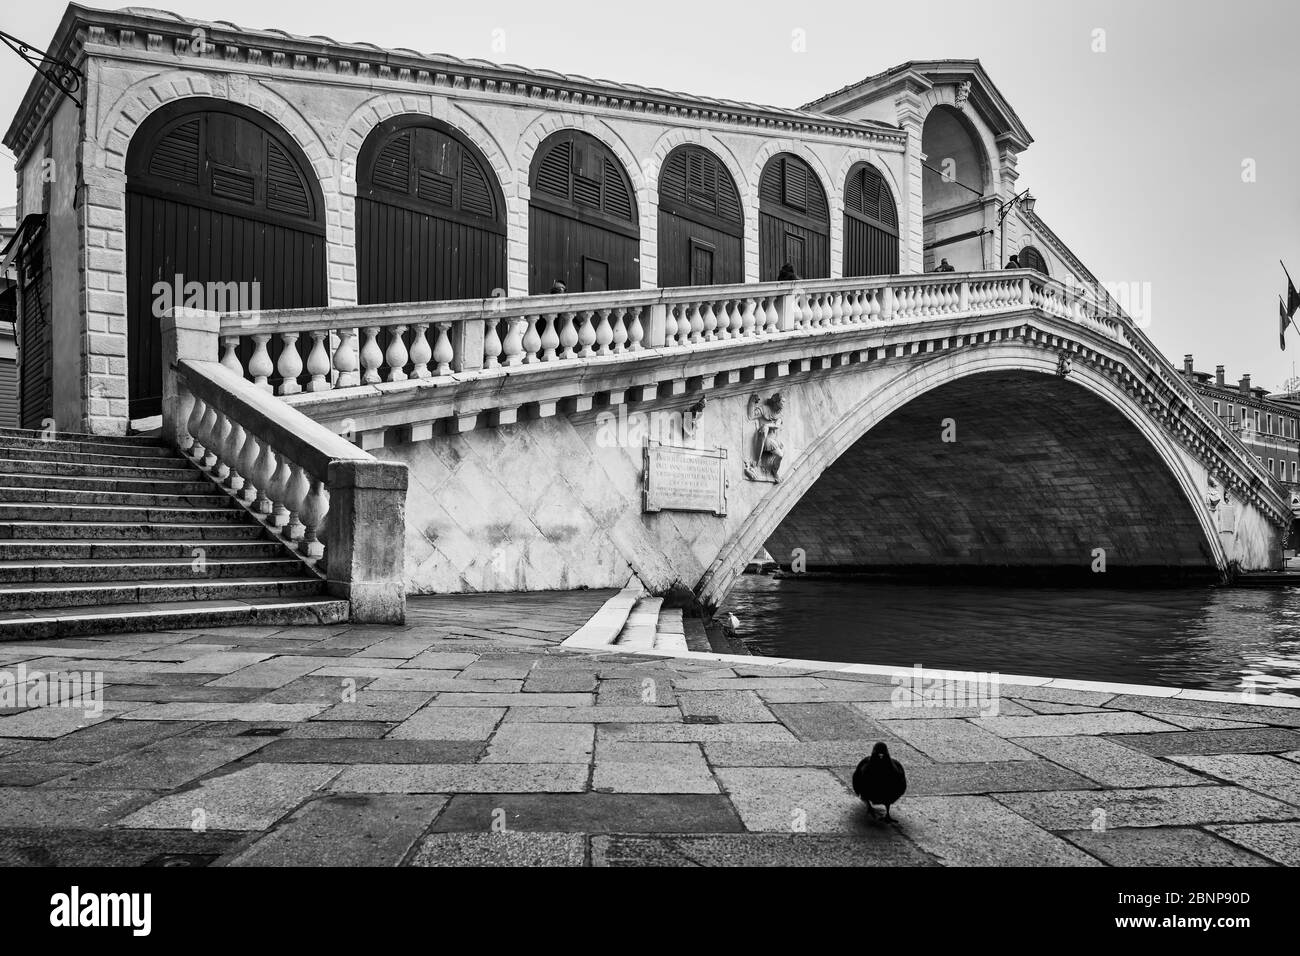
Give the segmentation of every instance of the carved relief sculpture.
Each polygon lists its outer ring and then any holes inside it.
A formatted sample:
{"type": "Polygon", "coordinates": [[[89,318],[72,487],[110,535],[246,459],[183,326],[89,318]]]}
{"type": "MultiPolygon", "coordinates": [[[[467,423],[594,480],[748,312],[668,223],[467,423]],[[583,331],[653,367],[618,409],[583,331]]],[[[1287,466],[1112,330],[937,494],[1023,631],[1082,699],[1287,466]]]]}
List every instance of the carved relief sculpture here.
{"type": "Polygon", "coordinates": [[[747,408],[747,433],[745,442],[744,474],[750,481],[780,482],[780,470],[785,450],[779,434],[782,423],[783,399],[778,391],[764,401],[756,394],[751,394],[747,408]]]}

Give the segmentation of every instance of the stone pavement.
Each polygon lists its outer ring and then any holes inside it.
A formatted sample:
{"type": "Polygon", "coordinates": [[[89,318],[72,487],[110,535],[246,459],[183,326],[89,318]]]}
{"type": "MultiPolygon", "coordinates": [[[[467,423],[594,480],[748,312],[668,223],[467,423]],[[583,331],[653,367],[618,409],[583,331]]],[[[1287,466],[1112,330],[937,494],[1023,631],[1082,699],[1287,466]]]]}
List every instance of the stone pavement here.
{"type": "Polygon", "coordinates": [[[610,591],[412,598],[407,626],[256,627],[0,644],[0,673],[95,671],[105,678],[102,714],[54,706],[0,710],[0,864],[172,865],[705,865],[1300,864],[1300,708],[1004,684],[997,717],[971,709],[894,706],[889,677],[745,663],[568,651],[557,646],[600,607],[610,591]],[[881,739],[906,766],[910,786],[889,824],[870,821],[848,785],[852,768],[881,739]]]}

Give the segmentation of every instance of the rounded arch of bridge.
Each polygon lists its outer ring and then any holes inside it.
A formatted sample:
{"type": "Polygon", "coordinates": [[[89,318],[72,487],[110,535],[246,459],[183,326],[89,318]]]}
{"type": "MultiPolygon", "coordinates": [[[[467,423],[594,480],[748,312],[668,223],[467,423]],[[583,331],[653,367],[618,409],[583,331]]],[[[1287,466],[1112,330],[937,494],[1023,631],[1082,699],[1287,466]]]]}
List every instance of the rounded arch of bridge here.
{"type": "MultiPolygon", "coordinates": [[[[1002,177],[1000,154],[994,135],[970,105],[968,100],[958,103],[956,85],[941,85],[931,89],[922,96],[922,135],[924,135],[924,126],[936,109],[945,109],[953,115],[978,147],[982,161],[981,175],[985,178],[984,193],[998,193],[1002,177]]],[[[937,157],[927,157],[926,161],[932,165],[937,157]]]]}
{"type": "MultiPolygon", "coordinates": [[[[799,454],[788,474],[759,503],[723,547],[695,588],[700,600],[709,606],[718,606],[746,564],[830,466],[877,425],[910,402],[943,385],[978,374],[993,372],[1030,372],[1057,376],[1056,354],[1015,342],[991,344],[961,357],[954,365],[942,362],[929,369],[909,369],[851,409],[799,454]]],[[[1073,367],[1068,380],[1084,388],[1120,412],[1123,417],[1148,442],[1177,483],[1194,514],[1217,567],[1223,569],[1228,561],[1196,480],[1177,452],[1177,445],[1129,394],[1119,389],[1109,379],[1080,362],[1073,367]]]]}
{"type": "MultiPolygon", "coordinates": [[[[575,130],[587,133],[613,152],[631,183],[637,207],[640,257],[640,283],[642,288],[654,287],[657,281],[657,186],[652,190],[643,164],[620,134],[607,123],[589,114],[561,114],[546,113],[534,120],[520,133],[515,152],[516,193],[522,198],[521,206],[525,223],[530,192],[529,182],[534,159],[540,146],[554,133],[566,130],[575,130]]],[[[528,283],[528,235],[516,235],[527,230],[514,230],[516,237],[511,242],[511,294],[526,294],[528,283]],[[517,266],[522,283],[519,289],[515,288],[517,266]],[[517,260],[515,250],[521,250],[517,260]]]]}

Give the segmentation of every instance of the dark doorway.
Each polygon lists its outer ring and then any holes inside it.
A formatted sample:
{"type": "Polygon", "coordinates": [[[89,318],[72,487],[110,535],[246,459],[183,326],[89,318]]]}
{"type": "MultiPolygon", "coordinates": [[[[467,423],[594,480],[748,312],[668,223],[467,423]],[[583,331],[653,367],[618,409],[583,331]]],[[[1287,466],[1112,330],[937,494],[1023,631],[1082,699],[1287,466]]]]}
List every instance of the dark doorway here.
{"type": "Polygon", "coordinates": [[[658,248],[658,279],[660,287],[744,282],[743,238],[744,220],[739,192],[725,166],[712,154],[700,146],[683,144],[670,152],[664,163],[659,180],[658,248]]]}
{"type": "MultiPolygon", "coordinates": [[[[155,282],[212,283],[237,284],[236,303],[251,303],[255,286],[257,306],[264,309],[322,306],[327,303],[324,205],[320,188],[303,153],[274,121],[239,104],[207,99],[186,99],[161,107],[140,127],[130,143],[127,160],[127,230],[129,415],[134,419],[158,414],[161,410],[160,323],[153,310],[155,282]]],[[[278,358],[279,342],[271,341],[272,360],[278,358]]],[[[305,352],[311,342],[299,342],[305,352]]]]}
{"type": "Polygon", "coordinates": [[[825,192],[815,173],[806,161],[791,154],[783,153],[771,158],[765,166],[760,181],[759,249],[760,253],[760,281],[776,281],[783,264],[790,263],[800,278],[823,278],[829,276],[829,206],[825,192]]]}
{"type": "Polygon", "coordinates": [[[848,277],[896,274],[899,270],[898,242],[899,236],[897,208],[892,194],[880,171],[864,161],[855,165],[850,171],[845,185],[843,276],[848,277]]]}
{"type": "Polygon", "coordinates": [[[1021,267],[1035,270],[1046,276],[1050,276],[1048,266],[1044,256],[1034,246],[1025,246],[1018,252],[1018,261],[1021,267]]]}
{"type": "Polygon", "coordinates": [[[636,203],[630,179],[610,149],[590,135],[577,131],[560,131],[543,141],[532,164],[530,181],[529,240],[529,294],[546,294],[558,279],[570,290],[596,291],[587,285],[598,285],[603,289],[631,289],[640,287],[639,232],[636,203]]]}
{"type": "Polygon", "coordinates": [[[507,284],[505,200],[496,176],[478,149],[450,127],[428,118],[406,115],[387,120],[370,133],[359,154],[356,217],[358,298],[361,304],[480,298],[507,284]]]}

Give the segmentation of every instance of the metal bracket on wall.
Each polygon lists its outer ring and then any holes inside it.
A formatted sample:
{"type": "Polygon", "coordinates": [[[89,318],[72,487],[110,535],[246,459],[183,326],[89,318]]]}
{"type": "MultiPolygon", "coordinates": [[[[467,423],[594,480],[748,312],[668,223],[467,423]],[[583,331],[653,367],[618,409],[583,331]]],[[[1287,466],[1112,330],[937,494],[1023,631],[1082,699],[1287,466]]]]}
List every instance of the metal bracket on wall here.
{"type": "Polygon", "coordinates": [[[80,90],[83,77],[82,72],[68,61],[41,50],[4,31],[0,31],[0,40],[55,86],[61,93],[75,103],[80,108],[84,105],[73,94],[80,90]]]}

